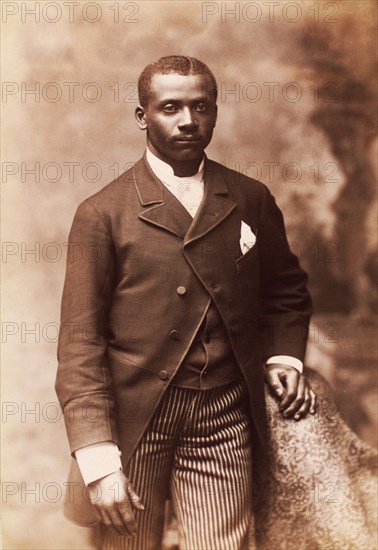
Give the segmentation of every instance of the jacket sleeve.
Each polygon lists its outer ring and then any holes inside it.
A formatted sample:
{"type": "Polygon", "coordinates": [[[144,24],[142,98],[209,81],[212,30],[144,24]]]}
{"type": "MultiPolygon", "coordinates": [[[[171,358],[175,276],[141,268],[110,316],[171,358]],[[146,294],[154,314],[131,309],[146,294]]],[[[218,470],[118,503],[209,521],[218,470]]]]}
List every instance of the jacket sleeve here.
{"type": "Polygon", "coordinates": [[[62,301],[60,330],[58,346],[58,370],[56,382],[56,391],[63,409],[67,432],[72,454],[79,448],[99,442],[106,441],[118,442],[116,433],[115,410],[110,373],[107,368],[105,355],[107,340],[107,315],[111,299],[114,270],[114,253],[110,231],[101,215],[87,200],[80,205],[75,215],[69,237],[66,272],[62,301]]]}
{"type": "Polygon", "coordinates": [[[265,194],[258,231],[257,241],[260,255],[260,286],[261,290],[260,299],[260,318],[259,322],[261,346],[264,359],[276,355],[288,355],[304,361],[310,317],[312,312],[312,302],[307,287],[307,274],[300,268],[297,256],[291,252],[287,239],[282,214],[269,190],[265,186],[265,194]]]}

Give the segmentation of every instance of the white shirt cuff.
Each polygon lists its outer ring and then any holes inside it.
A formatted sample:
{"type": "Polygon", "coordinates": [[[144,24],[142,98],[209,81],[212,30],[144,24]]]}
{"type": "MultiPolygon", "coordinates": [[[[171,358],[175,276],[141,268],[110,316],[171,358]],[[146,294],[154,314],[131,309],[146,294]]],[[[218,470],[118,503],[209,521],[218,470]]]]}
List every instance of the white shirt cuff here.
{"type": "Polygon", "coordinates": [[[122,455],[116,444],[112,442],[100,442],[77,450],[75,454],[82,476],[86,485],[116,471],[122,467],[120,456],[122,455]]]}
{"type": "Polygon", "coordinates": [[[294,368],[300,372],[301,374],[303,371],[303,362],[298,359],[294,357],[290,356],[282,355],[278,355],[280,356],[273,356],[269,358],[266,362],[266,365],[277,363],[283,364],[294,368]]]}

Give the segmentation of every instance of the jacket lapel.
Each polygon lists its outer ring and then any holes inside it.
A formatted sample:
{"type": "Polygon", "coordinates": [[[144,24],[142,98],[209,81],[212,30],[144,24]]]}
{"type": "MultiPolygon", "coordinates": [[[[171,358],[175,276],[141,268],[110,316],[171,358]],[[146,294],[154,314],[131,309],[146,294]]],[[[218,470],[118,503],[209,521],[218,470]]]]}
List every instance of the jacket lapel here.
{"type": "Polygon", "coordinates": [[[134,167],[134,182],[141,204],[145,207],[138,217],[143,220],[168,231],[183,239],[193,219],[187,211],[178,200],[163,184],[155,175],[149,167],[144,156],[134,167]]]}
{"type": "Polygon", "coordinates": [[[206,158],[205,167],[204,192],[204,196],[196,215],[185,236],[184,242],[184,246],[204,236],[226,219],[236,207],[236,202],[230,199],[227,186],[224,180],[224,176],[221,165],[213,162],[206,158]]]}
{"type": "Polygon", "coordinates": [[[204,196],[194,220],[178,200],[162,183],[151,170],[144,156],[134,167],[133,180],[139,198],[144,210],[139,214],[139,218],[149,223],[153,224],[174,234],[184,240],[184,246],[202,237],[223,221],[236,208],[236,202],[229,199],[227,187],[225,183],[221,165],[205,159],[204,196]]]}

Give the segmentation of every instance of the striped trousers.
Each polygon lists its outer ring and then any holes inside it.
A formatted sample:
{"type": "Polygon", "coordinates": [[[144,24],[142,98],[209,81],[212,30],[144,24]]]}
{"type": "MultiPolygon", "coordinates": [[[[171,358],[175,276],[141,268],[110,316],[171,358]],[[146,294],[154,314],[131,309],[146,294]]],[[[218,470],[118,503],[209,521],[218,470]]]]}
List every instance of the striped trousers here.
{"type": "Polygon", "coordinates": [[[101,550],[161,550],[164,525],[165,500],[170,496],[178,526],[180,550],[239,550],[246,547],[251,519],[251,473],[252,467],[247,390],[243,381],[209,390],[197,390],[170,386],[163,397],[125,473],[133,484],[145,507],[145,512],[135,512],[138,529],[138,534],[132,538],[114,535],[101,525],[101,550]]]}

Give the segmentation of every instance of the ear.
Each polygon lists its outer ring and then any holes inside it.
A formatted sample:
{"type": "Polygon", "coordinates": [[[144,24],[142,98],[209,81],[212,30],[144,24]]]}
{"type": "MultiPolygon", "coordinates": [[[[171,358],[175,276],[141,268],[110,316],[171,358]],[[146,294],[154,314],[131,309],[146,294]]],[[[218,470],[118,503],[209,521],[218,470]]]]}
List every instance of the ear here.
{"type": "Polygon", "coordinates": [[[138,126],[141,130],[146,130],[147,128],[147,119],[145,109],[141,106],[140,105],[136,108],[135,112],[135,116],[138,126]]]}
{"type": "Polygon", "coordinates": [[[218,106],[219,105],[215,104],[215,113],[214,124],[213,128],[215,128],[217,120],[218,110],[218,106]]]}

